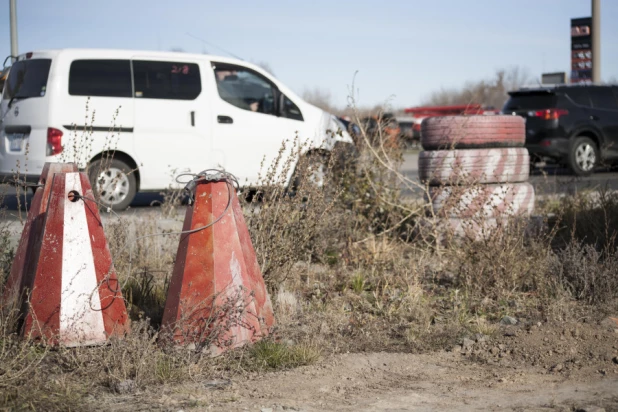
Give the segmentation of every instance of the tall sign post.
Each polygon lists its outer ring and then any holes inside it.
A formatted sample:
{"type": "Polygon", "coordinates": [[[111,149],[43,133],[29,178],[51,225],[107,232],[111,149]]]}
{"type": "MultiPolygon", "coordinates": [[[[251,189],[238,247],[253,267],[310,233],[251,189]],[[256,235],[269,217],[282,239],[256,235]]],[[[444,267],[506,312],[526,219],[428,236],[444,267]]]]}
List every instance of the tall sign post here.
{"type": "Polygon", "coordinates": [[[17,28],[17,17],[16,4],[16,0],[10,0],[9,6],[10,10],[10,30],[11,52],[11,56],[17,56],[18,52],[17,28]]]}
{"type": "Polygon", "coordinates": [[[601,83],[601,67],[600,60],[601,56],[600,21],[600,0],[592,0],[592,39],[592,45],[591,49],[592,53],[592,81],[595,83],[601,83]]]}

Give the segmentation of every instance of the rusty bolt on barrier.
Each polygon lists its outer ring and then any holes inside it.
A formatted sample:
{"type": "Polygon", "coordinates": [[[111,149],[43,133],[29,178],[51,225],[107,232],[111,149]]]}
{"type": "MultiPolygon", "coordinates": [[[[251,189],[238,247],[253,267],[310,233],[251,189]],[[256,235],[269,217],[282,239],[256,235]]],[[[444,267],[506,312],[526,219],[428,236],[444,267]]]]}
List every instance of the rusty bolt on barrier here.
{"type": "Polygon", "coordinates": [[[74,190],[73,190],[68,193],[68,197],[69,201],[74,203],[81,199],[82,197],[78,191],[74,190]]]}

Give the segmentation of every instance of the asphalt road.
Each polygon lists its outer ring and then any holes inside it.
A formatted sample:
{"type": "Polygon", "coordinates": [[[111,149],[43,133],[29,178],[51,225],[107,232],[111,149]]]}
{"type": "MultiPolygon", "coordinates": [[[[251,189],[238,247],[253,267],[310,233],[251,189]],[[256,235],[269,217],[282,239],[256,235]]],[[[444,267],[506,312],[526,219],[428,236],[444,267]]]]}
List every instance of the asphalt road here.
{"type": "MultiPolygon", "coordinates": [[[[536,169],[530,179],[530,183],[534,185],[537,196],[567,194],[573,194],[586,190],[606,188],[612,190],[618,190],[618,173],[605,170],[600,170],[592,176],[583,178],[573,176],[568,170],[552,167],[548,167],[541,169],[536,169]]],[[[5,219],[18,220],[21,207],[23,217],[24,204],[30,202],[32,196],[29,192],[24,196],[23,191],[19,202],[16,197],[15,188],[5,185],[0,185],[0,193],[4,193],[0,207],[5,207],[7,211],[5,219]]],[[[119,214],[126,215],[146,213],[163,201],[163,197],[157,193],[139,193],[129,209],[119,214]]],[[[418,182],[418,152],[409,152],[404,155],[404,161],[401,170],[404,175],[414,181],[418,182]]],[[[422,190],[419,186],[418,190],[404,190],[404,195],[413,196],[422,196],[422,190]]]]}

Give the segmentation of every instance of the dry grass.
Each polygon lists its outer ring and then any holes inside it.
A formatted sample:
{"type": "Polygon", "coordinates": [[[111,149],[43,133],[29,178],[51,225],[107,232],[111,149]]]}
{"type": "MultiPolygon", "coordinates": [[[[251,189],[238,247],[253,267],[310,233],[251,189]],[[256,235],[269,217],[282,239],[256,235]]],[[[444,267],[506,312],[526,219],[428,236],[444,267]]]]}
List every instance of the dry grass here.
{"type": "MultiPolygon", "coordinates": [[[[102,393],[126,394],[194,381],[291,368],[321,361],[338,352],[379,350],[417,352],[449,348],[465,335],[496,333],[497,323],[505,314],[533,318],[556,313],[555,305],[567,301],[616,307],[616,257],[615,246],[617,201],[610,193],[593,200],[566,198],[552,206],[560,218],[556,226],[531,232],[527,219],[515,219],[480,240],[464,239],[454,243],[435,242],[435,226],[430,236],[413,236],[426,209],[401,198],[401,186],[415,185],[399,173],[401,149],[368,144],[369,139],[360,140],[356,162],[341,165],[337,157],[316,156],[322,163],[301,163],[296,171],[284,153],[298,154],[303,148],[290,141],[274,167],[265,169],[259,191],[246,194],[245,216],[276,314],[277,330],[268,340],[214,359],[201,352],[201,347],[179,349],[165,344],[158,332],[179,236],[148,236],[175,229],[161,226],[162,218],[177,217],[179,194],[170,192],[165,206],[142,219],[106,217],[106,233],[133,324],[131,336],[113,340],[106,346],[73,349],[38,346],[22,341],[16,333],[14,315],[0,319],[0,402],[12,409],[77,410],[90,408],[102,393]],[[282,190],[278,184],[292,171],[299,179],[293,191],[282,190]],[[324,172],[325,186],[312,184],[317,165],[324,172]]],[[[13,254],[6,231],[0,224],[0,269],[5,277],[13,254]]]]}

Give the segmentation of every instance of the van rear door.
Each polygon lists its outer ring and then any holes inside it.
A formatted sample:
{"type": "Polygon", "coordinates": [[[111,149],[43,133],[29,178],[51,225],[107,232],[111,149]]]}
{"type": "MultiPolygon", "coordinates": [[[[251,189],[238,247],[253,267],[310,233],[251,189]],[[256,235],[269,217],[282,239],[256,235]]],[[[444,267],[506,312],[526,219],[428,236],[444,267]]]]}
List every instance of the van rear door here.
{"type": "Polygon", "coordinates": [[[47,137],[49,102],[47,88],[52,62],[52,58],[34,56],[30,53],[19,58],[11,68],[5,85],[0,108],[0,175],[6,178],[10,178],[18,172],[22,175],[38,176],[44,166],[47,149],[47,137]]]}

